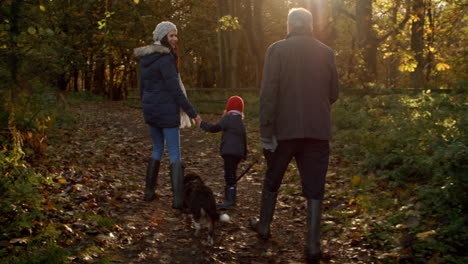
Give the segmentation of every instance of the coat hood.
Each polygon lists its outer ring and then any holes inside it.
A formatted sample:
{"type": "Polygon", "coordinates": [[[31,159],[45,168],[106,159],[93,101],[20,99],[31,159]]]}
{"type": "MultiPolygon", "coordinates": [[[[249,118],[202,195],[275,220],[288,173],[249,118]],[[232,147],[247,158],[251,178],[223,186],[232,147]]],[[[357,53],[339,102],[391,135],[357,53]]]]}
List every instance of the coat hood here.
{"type": "Polygon", "coordinates": [[[136,56],[141,59],[141,63],[145,66],[152,63],[163,55],[168,54],[170,53],[170,49],[164,46],[155,44],[151,44],[143,47],[135,48],[134,51],[135,56],[136,56]],[[152,56],[147,56],[150,55],[152,56]]]}
{"type": "Polygon", "coordinates": [[[170,49],[164,46],[155,44],[151,44],[143,47],[135,48],[134,50],[134,54],[138,57],[142,57],[156,52],[163,53],[170,53],[170,49]]]}

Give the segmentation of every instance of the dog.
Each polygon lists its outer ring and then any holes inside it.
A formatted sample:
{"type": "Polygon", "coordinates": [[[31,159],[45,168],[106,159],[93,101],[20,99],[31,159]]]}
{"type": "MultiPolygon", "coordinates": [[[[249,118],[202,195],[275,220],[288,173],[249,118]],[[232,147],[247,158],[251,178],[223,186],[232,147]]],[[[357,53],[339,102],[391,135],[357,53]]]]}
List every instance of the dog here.
{"type": "Polygon", "coordinates": [[[184,178],[184,193],[183,206],[184,212],[192,214],[195,230],[195,236],[199,236],[202,223],[207,225],[208,229],[208,245],[213,245],[214,241],[215,224],[217,221],[230,222],[230,217],[226,214],[220,215],[217,210],[214,196],[212,190],[205,184],[200,176],[194,173],[189,173],[184,178]]]}

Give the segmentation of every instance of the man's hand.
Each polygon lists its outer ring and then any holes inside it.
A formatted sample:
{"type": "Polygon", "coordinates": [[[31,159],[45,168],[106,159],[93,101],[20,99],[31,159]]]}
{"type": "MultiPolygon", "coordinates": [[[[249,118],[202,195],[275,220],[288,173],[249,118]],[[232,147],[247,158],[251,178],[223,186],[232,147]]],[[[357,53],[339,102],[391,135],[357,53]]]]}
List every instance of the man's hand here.
{"type": "Polygon", "coordinates": [[[261,142],[263,146],[263,148],[269,151],[274,152],[276,149],[278,144],[275,136],[270,137],[272,138],[267,138],[261,137],[261,142]]]}

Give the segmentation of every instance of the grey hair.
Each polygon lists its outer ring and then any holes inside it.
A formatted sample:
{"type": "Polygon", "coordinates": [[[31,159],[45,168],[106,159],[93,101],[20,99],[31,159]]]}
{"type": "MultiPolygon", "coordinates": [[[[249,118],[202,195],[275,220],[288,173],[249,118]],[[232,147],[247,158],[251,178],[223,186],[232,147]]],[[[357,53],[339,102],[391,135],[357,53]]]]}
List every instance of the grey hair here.
{"type": "Polygon", "coordinates": [[[296,29],[309,29],[309,27],[311,32],[313,29],[313,18],[311,12],[304,8],[291,8],[289,12],[287,22],[290,27],[296,29]]]}

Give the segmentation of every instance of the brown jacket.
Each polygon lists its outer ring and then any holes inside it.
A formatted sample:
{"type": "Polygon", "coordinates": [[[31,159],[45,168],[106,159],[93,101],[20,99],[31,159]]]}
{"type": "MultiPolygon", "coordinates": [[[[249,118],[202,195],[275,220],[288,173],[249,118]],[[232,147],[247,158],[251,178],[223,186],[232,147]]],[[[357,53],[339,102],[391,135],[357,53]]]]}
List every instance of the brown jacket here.
{"type": "Polygon", "coordinates": [[[335,62],[334,51],[309,34],[291,34],[287,39],[279,41],[271,45],[267,50],[260,94],[260,129],[261,137],[268,138],[275,136],[279,140],[310,138],[325,140],[331,139],[331,128],[330,107],[338,98],[338,79],[335,62]]]}

